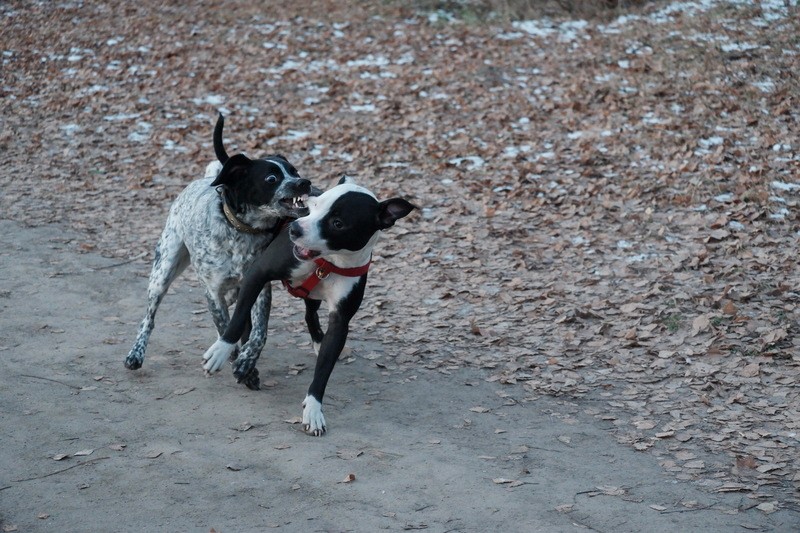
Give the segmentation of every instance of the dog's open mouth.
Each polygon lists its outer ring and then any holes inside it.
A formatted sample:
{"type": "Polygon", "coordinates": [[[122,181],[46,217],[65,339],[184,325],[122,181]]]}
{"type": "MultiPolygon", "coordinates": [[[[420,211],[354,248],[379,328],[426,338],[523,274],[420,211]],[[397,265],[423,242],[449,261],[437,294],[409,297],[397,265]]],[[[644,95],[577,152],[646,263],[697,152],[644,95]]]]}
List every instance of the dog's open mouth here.
{"type": "Polygon", "coordinates": [[[321,252],[304,248],[300,246],[295,244],[293,251],[296,258],[305,261],[309,261],[321,255],[321,252]]]}
{"type": "Polygon", "coordinates": [[[308,215],[309,211],[307,204],[308,195],[303,195],[303,196],[284,198],[279,201],[279,204],[293,216],[297,218],[308,215]]]}

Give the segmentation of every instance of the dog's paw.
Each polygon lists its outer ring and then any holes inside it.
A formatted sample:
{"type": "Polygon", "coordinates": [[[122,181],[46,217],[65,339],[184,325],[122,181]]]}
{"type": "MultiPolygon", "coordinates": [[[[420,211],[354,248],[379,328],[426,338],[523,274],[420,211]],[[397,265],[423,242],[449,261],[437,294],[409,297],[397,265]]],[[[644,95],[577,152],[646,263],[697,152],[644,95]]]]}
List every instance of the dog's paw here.
{"type": "Polygon", "coordinates": [[[257,368],[253,368],[248,375],[238,381],[239,383],[243,383],[248,389],[253,390],[260,390],[260,383],[259,372],[257,368]]]}
{"type": "Polygon", "coordinates": [[[304,430],[310,435],[315,436],[322,436],[326,431],[325,420],[322,411],[322,404],[311,395],[307,395],[303,403],[303,419],[302,421],[304,430]]]}
{"type": "Polygon", "coordinates": [[[260,386],[260,381],[258,377],[258,370],[255,368],[256,360],[252,358],[245,358],[238,358],[233,364],[234,368],[233,373],[238,383],[243,383],[252,390],[259,390],[260,386]]]}
{"type": "Polygon", "coordinates": [[[219,371],[225,363],[225,362],[229,360],[230,356],[235,349],[236,345],[225,341],[219,338],[205,353],[203,356],[205,363],[203,366],[204,370],[208,373],[219,371]]]}
{"type": "Polygon", "coordinates": [[[124,366],[128,369],[133,370],[140,369],[143,363],[144,357],[143,353],[135,348],[130,351],[124,362],[124,366]]]}

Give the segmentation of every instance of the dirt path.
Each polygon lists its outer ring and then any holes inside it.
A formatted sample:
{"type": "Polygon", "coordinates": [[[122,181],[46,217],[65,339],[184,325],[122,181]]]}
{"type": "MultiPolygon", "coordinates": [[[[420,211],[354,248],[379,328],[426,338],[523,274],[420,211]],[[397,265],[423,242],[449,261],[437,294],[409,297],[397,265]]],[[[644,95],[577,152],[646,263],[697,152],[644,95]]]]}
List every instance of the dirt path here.
{"type": "Polygon", "coordinates": [[[0,354],[0,419],[4,428],[0,456],[0,523],[3,531],[255,531],[278,528],[289,531],[362,531],[421,529],[432,531],[739,531],[791,531],[798,515],[786,509],[768,515],[751,508],[758,502],[733,493],[713,493],[698,485],[675,482],[652,457],[617,443],[597,417],[584,414],[590,402],[574,403],[545,397],[521,406],[478,371],[411,371],[394,368],[379,347],[362,340],[356,324],[348,352],[333,374],[326,410],[331,432],[323,438],[306,437],[295,422],[313,361],[299,322],[299,306],[279,296],[269,348],[260,365],[265,390],[251,393],[224,373],[208,380],[200,371],[199,356],[213,337],[201,294],[190,278],[180,282],[164,304],[143,370],[130,373],[121,366],[142,311],[148,265],[143,260],[119,266],[100,255],[73,253],[72,236],[54,225],[29,230],[9,221],[0,221],[0,354]]]}

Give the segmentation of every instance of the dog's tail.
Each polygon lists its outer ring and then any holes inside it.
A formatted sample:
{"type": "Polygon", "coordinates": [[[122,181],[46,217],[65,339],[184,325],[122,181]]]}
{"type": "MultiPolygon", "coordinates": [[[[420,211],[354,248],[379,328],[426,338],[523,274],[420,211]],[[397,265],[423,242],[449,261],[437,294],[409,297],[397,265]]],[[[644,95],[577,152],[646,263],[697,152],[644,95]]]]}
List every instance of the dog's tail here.
{"type": "Polygon", "coordinates": [[[221,112],[219,113],[218,119],[214,130],[213,139],[214,150],[217,158],[221,164],[225,164],[229,158],[229,157],[223,146],[223,136],[224,118],[221,112]]]}

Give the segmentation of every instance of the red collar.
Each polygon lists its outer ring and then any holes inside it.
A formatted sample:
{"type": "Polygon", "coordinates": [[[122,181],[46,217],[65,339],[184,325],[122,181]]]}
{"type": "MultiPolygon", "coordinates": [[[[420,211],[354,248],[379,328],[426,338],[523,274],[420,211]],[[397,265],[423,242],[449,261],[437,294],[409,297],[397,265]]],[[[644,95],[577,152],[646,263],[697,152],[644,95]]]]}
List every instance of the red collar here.
{"type": "Polygon", "coordinates": [[[311,292],[321,280],[325,279],[331,274],[335,274],[347,277],[359,277],[367,273],[371,264],[371,260],[366,264],[359,267],[349,268],[341,268],[322,258],[318,258],[313,261],[318,267],[301,285],[294,287],[290,284],[289,280],[282,280],[283,285],[292,296],[303,298],[308,298],[311,292]]]}

